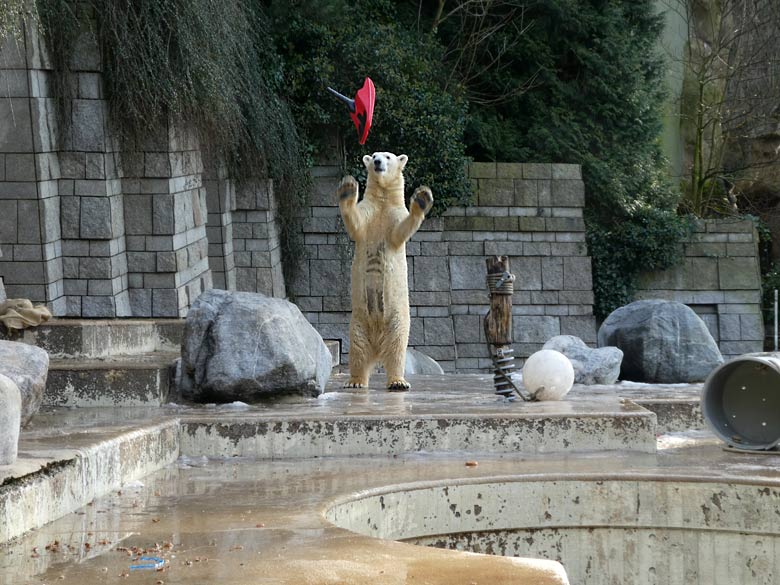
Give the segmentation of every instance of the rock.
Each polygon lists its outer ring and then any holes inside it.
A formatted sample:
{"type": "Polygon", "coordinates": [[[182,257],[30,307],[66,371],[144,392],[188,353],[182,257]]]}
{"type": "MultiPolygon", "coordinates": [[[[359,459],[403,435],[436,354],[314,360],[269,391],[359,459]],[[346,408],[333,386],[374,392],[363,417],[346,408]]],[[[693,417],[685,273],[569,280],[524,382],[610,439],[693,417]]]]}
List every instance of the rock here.
{"type": "Polygon", "coordinates": [[[251,402],[281,393],[298,393],[316,396],[323,392],[332,369],[332,357],[320,335],[309,323],[295,305],[284,300],[253,293],[212,289],[205,292],[195,301],[186,318],[182,344],[181,391],[183,396],[202,402],[251,402]]]}
{"type": "Polygon", "coordinates": [[[15,383],[21,393],[21,426],[25,426],[41,406],[48,373],[49,357],[46,351],[38,347],[19,342],[7,341],[0,341],[0,374],[7,376],[15,383]]]}
{"type": "Polygon", "coordinates": [[[621,379],[639,382],[658,383],[690,383],[703,381],[712,370],[724,362],[719,349],[704,323],[693,310],[681,303],[662,300],[643,300],[631,303],[612,312],[602,324],[598,333],[598,346],[615,346],[622,350],[624,355],[621,370],[621,379]]]}
{"type": "Polygon", "coordinates": [[[574,383],[587,385],[602,384],[614,384],[618,379],[624,353],[617,347],[605,347],[594,349],[589,347],[578,337],[570,335],[560,335],[553,338],[543,345],[543,349],[552,349],[564,354],[571,361],[575,374],[574,383]]]}
{"type": "Polygon", "coordinates": [[[16,384],[8,376],[0,375],[0,466],[13,464],[17,459],[18,442],[21,423],[21,394],[16,384]]]}
{"type": "Polygon", "coordinates": [[[443,375],[444,372],[440,365],[432,358],[417,350],[408,347],[406,351],[406,357],[404,375],[420,374],[429,375],[443,375]]]}

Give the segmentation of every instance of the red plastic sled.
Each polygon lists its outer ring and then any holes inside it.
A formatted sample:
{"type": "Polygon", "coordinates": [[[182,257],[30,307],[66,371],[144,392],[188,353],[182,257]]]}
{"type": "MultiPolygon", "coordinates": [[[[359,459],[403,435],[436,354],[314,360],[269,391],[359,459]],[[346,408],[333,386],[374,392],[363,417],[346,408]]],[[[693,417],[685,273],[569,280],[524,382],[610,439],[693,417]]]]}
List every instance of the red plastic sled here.
{"type": "Polygon", "coordinates": [[[375,88],[371,79],[366,77],[362,88],[357,92],[354,100],[343,95],[328,86],[328,91],[346,104],[350,112],[350,116],[356,128],[358,134],[359,144],[363,145],[367,138],[372,122],[375,99],[375,88]]]}

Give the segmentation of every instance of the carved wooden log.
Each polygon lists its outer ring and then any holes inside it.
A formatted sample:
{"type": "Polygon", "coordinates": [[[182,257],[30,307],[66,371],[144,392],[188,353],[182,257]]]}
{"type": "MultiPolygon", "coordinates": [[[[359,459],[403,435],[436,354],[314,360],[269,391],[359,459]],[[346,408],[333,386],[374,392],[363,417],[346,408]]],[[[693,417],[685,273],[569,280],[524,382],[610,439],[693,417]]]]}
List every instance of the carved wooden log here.
{"type": "MultiPolygon", "coordinates": [[[[490,310],[485,319],[485,332],[487,342],[495,346],[508,346],[512,344],[512,289],[506,278],[497,290],[494,286],[489,286],[490,292],[490,310]]],[[[494,256],[486,259],[488,282],[501,283],[501,276],[509,273],[509,258],[505,256],[494,256]]]]}

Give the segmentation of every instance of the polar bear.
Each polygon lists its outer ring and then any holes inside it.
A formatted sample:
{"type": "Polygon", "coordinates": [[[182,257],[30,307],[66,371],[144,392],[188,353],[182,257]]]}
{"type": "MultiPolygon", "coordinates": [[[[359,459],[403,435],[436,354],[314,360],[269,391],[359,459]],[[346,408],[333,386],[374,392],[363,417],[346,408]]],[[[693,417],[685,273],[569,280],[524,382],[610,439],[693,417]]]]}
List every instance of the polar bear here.
{"type": "Polygon", "coordinates": [[[350,378],[345,387],[367,387],[371,370],[376,362],[383,362],[387,375],[387,388],[392,391],[406,391],[411,386],[404,378],[405,353],[409,335],[410,321],[405,244],[418,229],[434,201],[430,188],[422,186],[415,191],[407,212],[404,200],[404,178],[402,172],[408,160],[406,155],[397,156],[388,152],[377,152],[362,158],[367,171],[367,184],[363,200],[358,203],[358,182],[351,176],[344,177],[337,190],[340,210],[348,234],[355,243],[355,252],[352,267],[352,313],[350,325],[350,349],[349,354],[350,378]]]}

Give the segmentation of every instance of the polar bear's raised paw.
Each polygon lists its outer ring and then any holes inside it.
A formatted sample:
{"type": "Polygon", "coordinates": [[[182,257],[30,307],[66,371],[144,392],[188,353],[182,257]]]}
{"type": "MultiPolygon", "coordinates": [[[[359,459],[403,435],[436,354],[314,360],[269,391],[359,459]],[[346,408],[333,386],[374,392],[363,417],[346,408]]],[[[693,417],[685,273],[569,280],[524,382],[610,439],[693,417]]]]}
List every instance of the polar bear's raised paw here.
{"type": "Polygon", "coordinates": [[[425,186],[421,186],[416,189],[413,195],[413,204],[417,205],[422,213],[427,213],[431,208],[433,204],[433,196],[429,187],[425,186]]]}
{"type": "Polygon", "coordinates": [[[358,198],[358,183],[354,177],[349,174],[342,179],[337,189],[337,195],[340,202],[351,198],[355,200],[358,198]]]}

